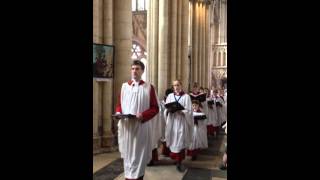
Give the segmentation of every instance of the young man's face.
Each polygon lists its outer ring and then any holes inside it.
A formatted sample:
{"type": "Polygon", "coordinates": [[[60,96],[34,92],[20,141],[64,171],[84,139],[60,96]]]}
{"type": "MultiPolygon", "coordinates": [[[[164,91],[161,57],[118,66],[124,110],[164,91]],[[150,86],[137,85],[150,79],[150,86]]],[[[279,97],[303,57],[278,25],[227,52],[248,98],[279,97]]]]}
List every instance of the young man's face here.
{"type": "Polygon", "coordinates": [[[174,81],[173,84],[174,90],[175,92],[179,92],[183,89],[180,88],[182,88],[180,83],[178,81],[174,81]]]}
{"type": "Polygon", "coordinates": [[[144,71],[140,68],[142,67],[138,65],[132,65],[131,68],[131,75],[133,79],[141,79],[141,77],[144,71]]]}

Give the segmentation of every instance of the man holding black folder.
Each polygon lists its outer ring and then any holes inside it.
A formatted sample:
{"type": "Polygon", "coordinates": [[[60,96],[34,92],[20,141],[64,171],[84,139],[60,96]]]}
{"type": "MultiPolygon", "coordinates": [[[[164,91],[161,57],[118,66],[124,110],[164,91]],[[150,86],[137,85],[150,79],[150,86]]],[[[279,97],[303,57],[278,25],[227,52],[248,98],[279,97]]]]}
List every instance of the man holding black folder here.
{"type": "Polygon", "coordinates": [[[131,117],[122,116],[118,124],[118,136],[119,150],[124,161],[124,171],[125,179],[143,180],[146,165],[149,163],[152,157],[152,138],[151,120],[156,120],[159,118],[153,118],[159,111],[159,107],[157,97],[153,85],[143,81],[141,77],[144,71],[145,66],[141,61],[135,60],[131,66],[131,70],[132,80],[129,81],[122,84],[121,92],[116,109],[116,114],[121,115],[126,115],[130,114],[135,116],[131,117]]]}
{"type": "Polygon", "coordinates": [[[192,117],[192,103],[189,95],[183,92],[181,83],[178,79],[173,82],[174,89],[174,93],[169,94],[166,100],[166,108],[164,114],[166,121],[166,127],[165,134],[166,144],[170,149],[170,157],[176,161],[177,169],[178,171],[183,172],[185,171],[185,167],[182,164],[182,162],[185,158],[185,151],[189,146],[191,142],[192,138],[193,130],[194,123],[192,117]]]}

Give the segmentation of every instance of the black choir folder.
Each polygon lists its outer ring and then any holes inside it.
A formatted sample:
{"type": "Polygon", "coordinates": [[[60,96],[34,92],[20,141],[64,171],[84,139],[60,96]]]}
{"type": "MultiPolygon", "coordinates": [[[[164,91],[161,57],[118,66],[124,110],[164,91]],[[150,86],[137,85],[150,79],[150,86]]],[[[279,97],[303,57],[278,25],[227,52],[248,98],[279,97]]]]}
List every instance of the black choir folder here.
{"type": "Polygon", "coordinates": [[[223,107],[223,106],[220,102],[216,102],[216,106],[219,107],[223,107]]]}
{"type": "Polygon", "coordinates": [[[207,101],[207,104],[210,106],[214,105],[214,100],[211,100],[207,101]]]}
{"type": "Polygon", "coordinates": [[[169,112],[173,113],[180,110],[184,110],[184,108],[180,103],[176,102],[173,102],[165,104],[165,108],[167,108],[169,112]]]}
{"type": "Polygon", "coordinates": [[[191,100],[199,100],[197,101],[202,102],[206,101],[206,93],[205,93],[198,95],[194,95],[190,94],[191,100]]]}
{"type": "Polygon", "coordinates": [[[207,118],[205,114],[201,113],[193,112],[194,121],[195,120],[205,120],[207,118]]]}
{"type": "Polygon", "coordinates": [[[114,117],[117,119],[129,118],[130,119],[136,118],[136,115],[130,114],[115,114],[111,116],[114,117]]]}

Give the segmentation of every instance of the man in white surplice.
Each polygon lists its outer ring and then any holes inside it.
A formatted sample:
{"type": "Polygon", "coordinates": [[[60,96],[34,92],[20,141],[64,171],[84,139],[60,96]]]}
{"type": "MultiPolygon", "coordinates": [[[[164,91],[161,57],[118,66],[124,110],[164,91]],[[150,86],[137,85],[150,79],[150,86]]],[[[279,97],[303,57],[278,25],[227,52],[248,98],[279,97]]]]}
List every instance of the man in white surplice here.
{"type": "Polygon", "coordinates": [[[185,158],[185,151],[189,146],[191,142],[192,138],[194,124],[192,116],[192,104],[191,99],[189,95],[183,92],[181,82],[177,80],[173,81],[174,93],[169,94],[166,99],[166,103],[177,102],[181,104],[184,108],[184,110],[180,110],[173,113],[169,112],[166,108],[164,113],[166,121],[166,127],[165,134],[166,144],[170,149],[170,157],[176,161],[177,165],[177,170],[181,172],[185,172],[185,168],[182,164],[182,162],[185,158]]]}
{"type": "Polygon", "coordinates": [[[131,70],[132,80],[129,81],[122,84],[121,91],[116,109],[116,114],[131,114],[136,115],[136,118],[132,119],[125,118],[120,120],[118,124],[118,136],[119,150],[124,161],[124,174],[126,180],[143,180],[146,164],[151,161],[152,143],[152,125],[150,120],[156,120],[155,116],[159,111],[158,100],[153,86],[150,84],[140,79],[144,71],[145,66],[141,61],[135,60],[131,66],[131,70]]]}

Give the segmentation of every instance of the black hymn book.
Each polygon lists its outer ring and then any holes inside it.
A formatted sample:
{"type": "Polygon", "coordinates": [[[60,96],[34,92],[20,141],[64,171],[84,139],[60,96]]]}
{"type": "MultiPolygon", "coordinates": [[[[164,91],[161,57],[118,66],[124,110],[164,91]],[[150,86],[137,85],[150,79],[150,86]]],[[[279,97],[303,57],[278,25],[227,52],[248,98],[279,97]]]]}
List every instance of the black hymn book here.
{"type": "Polygon", "coordinates": [[[203,113],[201,113],[193,112],[193,116],[194,120],[205,120],[207,118],[205,114],[203,113]]]}
{"type": "Polygon", "coordinates": [[[199,100],[197,101],[202,102],[206,101],[206,95],[207,97],[206,93],[202,93],[204,94],[196,95],[189,94],[191,98],[191,100],[199,100]]]}
{"type": "Polygon", "coordinates": [[[173,113],[180,110],[184,110],[184,107],[179,103],[175,101],[176,102],[173,102],[165,104],[165,108],[168,109],[169,112],[173,113]]]}
{"type": "Polygon", "coordinates": [[[216,106],[218,107],[222,107],[223,106],[220,102],[216,102],[216,106]]]}
{"type": "Polygon", "coordinates": [[[214,103],[215,105],[214,100],[211,100],[207,101],[207,104],[210,106],[214,105],[214,103]]]}
{"type": "Polygon", "coordinates": [[[129,118],[130,119],[136,118],[136,115],[130,114],[115,114],[111,116],[114,117],[117,119],[129,118]]]}

